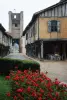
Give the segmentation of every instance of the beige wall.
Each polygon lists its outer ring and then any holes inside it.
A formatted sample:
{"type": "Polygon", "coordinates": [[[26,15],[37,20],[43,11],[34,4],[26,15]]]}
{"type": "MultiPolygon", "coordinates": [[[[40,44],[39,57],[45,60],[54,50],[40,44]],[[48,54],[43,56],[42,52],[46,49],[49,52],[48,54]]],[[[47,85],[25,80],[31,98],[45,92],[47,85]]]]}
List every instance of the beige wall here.
{"type": "Polygon", "coordinates": [[[43,39],[56,38],[67,38],[67,18],[65,17],[63,18],[39,18],[39,38],[43,39]],[[60,33],[54,32],[51,33],[51,35],[48,31],[48,21],[51,20],[56,20],[60,21],[60,33]]]}

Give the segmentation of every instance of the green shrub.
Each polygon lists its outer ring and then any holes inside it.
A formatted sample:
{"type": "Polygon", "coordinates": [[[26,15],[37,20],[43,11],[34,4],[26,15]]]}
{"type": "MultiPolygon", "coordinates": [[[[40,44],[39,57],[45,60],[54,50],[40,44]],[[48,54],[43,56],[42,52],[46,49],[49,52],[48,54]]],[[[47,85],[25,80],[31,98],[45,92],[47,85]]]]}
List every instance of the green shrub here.
{"type": "Polygon", "coordinates": [[[24,71],[24,70],[29,69],[33,71],[38,70],[40,71],[40,67],[39,63],[36,62],[31,60],[22,60],[12,59],[4,58],[0,58],[0,72],[6,74],[7,74],[11,71],[9,70],[15,70],[16,68],[14,67],[18,67],[18,69],[24,71]]]}

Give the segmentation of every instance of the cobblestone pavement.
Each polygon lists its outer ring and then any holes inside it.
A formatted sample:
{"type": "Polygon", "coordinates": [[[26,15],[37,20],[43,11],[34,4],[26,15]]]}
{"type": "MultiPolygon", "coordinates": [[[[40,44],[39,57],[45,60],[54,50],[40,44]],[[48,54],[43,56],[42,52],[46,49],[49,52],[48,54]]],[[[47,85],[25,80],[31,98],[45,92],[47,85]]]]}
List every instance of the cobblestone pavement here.
{"type": "Polygon", "coordinates": [[[53,81],[56,77],[57,78],[62,82],[63,82],[67,83],[67,61],[47,61],[49,60],[40,61],[37,59],[29,58],[36,61],[40,63],[40,68],[41,72],[45,72],[44,73],[48,72],[47,76],[51,78],[53,81]]]}

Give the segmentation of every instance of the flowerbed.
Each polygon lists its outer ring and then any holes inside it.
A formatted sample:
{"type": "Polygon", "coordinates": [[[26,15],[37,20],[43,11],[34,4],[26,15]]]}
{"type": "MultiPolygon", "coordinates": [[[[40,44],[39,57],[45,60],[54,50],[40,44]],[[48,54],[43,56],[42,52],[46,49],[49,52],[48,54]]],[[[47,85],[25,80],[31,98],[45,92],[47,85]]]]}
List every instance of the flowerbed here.
{"type": "Polygon", "coordinates": [[[38,71],[34,72],[32,72],[28,70],[24,70],[24,72],[23,72],[19,70],[18,70],[14,72],[11,72],[9,77],[8,75],[6,78],[6,79],[10,79],[11,83],[11,89],[12,87],[11,93],[7,93],[8,98],[9,97],[12,97],[12,100],[67,100],[67,86],[66,84],[62,84],[57,80],[59,79],[55,79],[55,80],[53,83],[51,79],[47,77],[44,73],[39,73],[38,71]]]}

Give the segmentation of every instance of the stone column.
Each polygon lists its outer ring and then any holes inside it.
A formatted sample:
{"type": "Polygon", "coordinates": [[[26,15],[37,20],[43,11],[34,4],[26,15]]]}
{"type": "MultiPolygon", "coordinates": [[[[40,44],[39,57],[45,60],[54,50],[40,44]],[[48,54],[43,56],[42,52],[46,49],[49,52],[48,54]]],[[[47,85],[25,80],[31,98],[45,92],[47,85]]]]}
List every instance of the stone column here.
{"type": "Polygon", "coordinates": [[[23,45],[25,45],[23,44],[24,37],[22,35],[23,34],[23,11],[20,12],[20,40],[19,40],[19,51],[20,51],[20,53],[24,53],[22,49],[23,49],[23,45]],[[21,36],[22,36],[22,37],[21,36]]]}
{"type": "Polygon", "coordinates": [[[41,41],[41,59],[43,59],[43,41],[41,41]]]}
{"type": "Polygon", "coordinates": [[[23,11],[21,11],[20,14],[20,38],[23,34],[23,11]]]}

